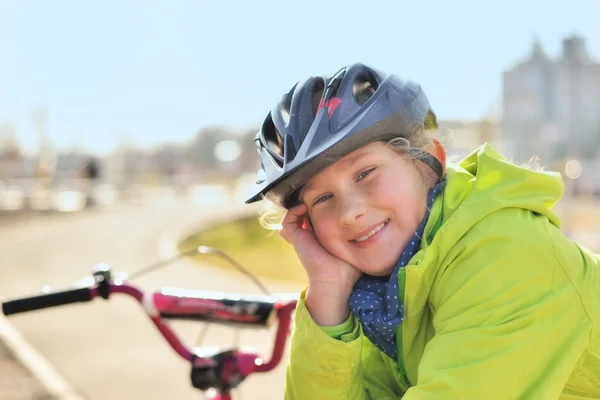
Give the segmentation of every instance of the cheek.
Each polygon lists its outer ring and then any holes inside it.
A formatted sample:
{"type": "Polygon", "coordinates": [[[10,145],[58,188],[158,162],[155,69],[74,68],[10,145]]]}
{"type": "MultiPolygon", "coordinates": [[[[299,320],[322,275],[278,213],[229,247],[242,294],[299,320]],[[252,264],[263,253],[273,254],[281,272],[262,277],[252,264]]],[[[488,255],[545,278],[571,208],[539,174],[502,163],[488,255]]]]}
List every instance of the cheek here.
{"type": "Polygon", "coordinates": [[[402,208],[402,205],[407,203],[412,195],[410,187],[407,186],[406,183],[398,179],[382,179],[369,186],[367,192],[369,199],[371,205],[389,208],[402,208]]]}
{"type": "Polygon", "coordinates": [[[379,184],[371,188],[369,192],[371,206],[377,208],[390,210],[402,221],[407,222],[415,220],[419,221],[423,213],[425,205],[421,186],[412,180],[396,179],[392,179],[386,184],[379,184]]]}
{"type": "Polygon", "coordinates": [[[335,231],[335,226],[331,217],[328,216],[326,212],[324,215],[311,215],[311,220],[312,228],[319,241],[323,243],[323,242],[330,241],[335,231]]]}
{"type": "Polygon", "coordinates": [[[319,218],[318,221],[313,221],[313,229],[316,237],[320,244],[330,253],[338,256],[344,243],[339,226],[333,218],[329,217],[330,218],[319,218]]]}

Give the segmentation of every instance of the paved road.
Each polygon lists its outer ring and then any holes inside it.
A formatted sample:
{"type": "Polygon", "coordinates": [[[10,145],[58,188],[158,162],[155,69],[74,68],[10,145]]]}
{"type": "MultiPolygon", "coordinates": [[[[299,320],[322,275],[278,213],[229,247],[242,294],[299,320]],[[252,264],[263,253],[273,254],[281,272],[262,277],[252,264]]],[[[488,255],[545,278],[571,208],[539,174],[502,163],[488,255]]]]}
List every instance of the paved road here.
{"type": "Polygon", "coordinates": [[[48,393],[48,389],[34,376],[31,373],[14,355],[11,349],[2,341],[0,341],[0,398],[3,400],[58,400],[48,393]]]}
{"type": "MultiPolygon", "coordinates": [[[[108,303],[99,300],[94,303],[70,306],[11,317],[11,321],[29,343],[54,365],[87,399],[198,399],[200,394],[189,386],[189,367],[166,344],[136,303],[128,298],[115,298],[108,303]]],[[[116,269],[132,271],[158,260],[157,242],[164,244],[169,231],[204,220],[217,220],[230,213],[226,207],[201,207],[187,200],[166,196],[150,203],[125,205],[112,210],[46,217],[0,228],[0,252],[3,262],[0,271],[0,293],[5,297],[34,293],[44,285],[59,287],[74,282],[88,273],[96,262],[107,262],[116,269]]],[[[259,291],[242,276],[183,261],[169,268],[141,278],[136,282],[148,289],[169,286],[254,293],[259,291]]],[[[212,345],[229,346],[238,338],[240,343],[253,345],[263,352],[270,351],[272,332],[248,330],[236,331],[222,327],[211,327],[204,342],[212,345]]],[[[241,399],[282,399],[284,366],[274,372],[249,379],[240,390],[241,399]]],[[[201,324],[180,322],[174,326],[190,346],[194,344],[201,324]]],[[[272,283],[268,286],[275,291],[292,291],[298,288],[272,283]]]]}

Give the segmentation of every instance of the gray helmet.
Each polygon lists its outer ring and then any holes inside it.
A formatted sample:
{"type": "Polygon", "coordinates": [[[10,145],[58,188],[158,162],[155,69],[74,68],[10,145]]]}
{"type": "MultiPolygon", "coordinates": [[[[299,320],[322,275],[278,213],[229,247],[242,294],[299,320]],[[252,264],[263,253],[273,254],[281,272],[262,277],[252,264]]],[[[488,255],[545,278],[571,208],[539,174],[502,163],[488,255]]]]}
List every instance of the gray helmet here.
{"type": "MultiPolygon", "coordinates": [[[[298,83],[281,99],[267,116],[254,141],[260,157],[261,165],[256,180],[246,204],[261,200],[266,193],[273,193],[279,200],[286,209],[297,204],[299,190],[308,179],[346,155],[366,144],[376,141],[388,141],[394,138],[406,137],[424,125],[426,129],[437,129],[435,114],[431,110],[428,99],[419,84],[404,80],[394,75],[388,75],[360,63],[344,67],[331,77],[311,77],[302,83],[298,83]]],[[[441,177],[443,169],[437,158],[424,154],[419,157],[441,177]]]]}

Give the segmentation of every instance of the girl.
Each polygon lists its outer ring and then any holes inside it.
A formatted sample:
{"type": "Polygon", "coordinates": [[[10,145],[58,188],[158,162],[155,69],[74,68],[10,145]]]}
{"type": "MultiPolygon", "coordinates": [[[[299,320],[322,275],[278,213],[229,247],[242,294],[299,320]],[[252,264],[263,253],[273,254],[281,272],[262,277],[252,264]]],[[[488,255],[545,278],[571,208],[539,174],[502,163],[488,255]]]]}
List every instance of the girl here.
{"type": "Polygon", "coordinates": [[[287,209],[280,234],[293,246],[308,275],[308,283],[297,309],[286,382],[285,399],[577,399],[600,398],[600,264],[598,256],[567,239],[559,230],[560,222],[552,210],[564,188],[557,173],[531,171],[510,163],[488,145],[481,146],[457,165],[446,165],[444,147],[427,135],[437,128],[436,118],[422,89],[418,85],[356,63],[341,69],[331,77],[315,77],[293,87],[268,115],[255,141],[261,160],[259,176],[249,203],[266,197],[287,209]]]}

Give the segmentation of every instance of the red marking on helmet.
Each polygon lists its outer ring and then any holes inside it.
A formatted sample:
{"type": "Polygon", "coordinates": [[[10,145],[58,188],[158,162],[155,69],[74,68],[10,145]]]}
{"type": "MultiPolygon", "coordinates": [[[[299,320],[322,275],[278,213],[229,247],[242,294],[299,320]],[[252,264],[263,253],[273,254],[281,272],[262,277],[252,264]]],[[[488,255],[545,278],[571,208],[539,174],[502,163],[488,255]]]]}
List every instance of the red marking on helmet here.
{"type": "Polygon", "coordinates": [[[342,100],[338,97],[334,97],[324,102],[322,98],[321,100],[318,107],[317,112],[323,107],[327,107],[328,109],[328,118],[331,119],[331,117],[336,108],[340,105],[342,100]]]}

